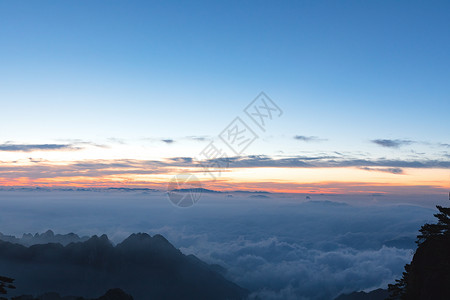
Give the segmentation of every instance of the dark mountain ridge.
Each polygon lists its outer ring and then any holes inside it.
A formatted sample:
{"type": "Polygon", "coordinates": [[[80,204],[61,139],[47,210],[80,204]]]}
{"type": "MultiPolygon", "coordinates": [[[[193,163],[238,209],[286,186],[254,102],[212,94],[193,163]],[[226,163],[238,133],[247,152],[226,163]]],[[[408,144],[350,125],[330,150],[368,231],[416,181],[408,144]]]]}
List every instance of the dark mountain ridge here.
{"type": "Polygon", "coordinates": [[[58,243],[36,244],[28,247],[23,245],[6,241],[0,241],[0,268],[5,275],[16,279],[15,284],[17,288],[13,295],[19,295],[28,294],[37,295],[49,292],[55,292],[65,295],[74,295],[92,298],[101,296],[107,290],[114,288],[119,288],[133,296],[135,300],[158,299],[243,299],[249,292],[229,281],[216,271],[217,267],[208,265],[192,255],[185,256],[161,235],[151,236],[143,232],[131,235],[122,242],[114,246],[106,235],[92,237],[85,241],[75,242],[64,245],[58,243]]]}
{"type": "Polygon", "coordinates": [[[64,234],[54,234],[53,230],[49,230],[44,233],[40,234],[36,232],[34,235],[30,233],[24,234],[20,238],[10,235],[5,235],[0,232],[0,240],[9,242],[19,244],[26,246],[29,246],[37,244],[58,243],[64,245],[64,246],[75,242],[84,242],[90,238],[86,236],[81,237],[76,234],[72,233],[64,234]]]}
{"type": "Polygon", "coordinates": [[[430,299],[437,300],[446,300],[450,299],[450,207],[444,207],[437,205],[438,213],[434,214],[437,219],[437,223],[427,223],[422,226],[416,241],[418,245],[417,249],[410,264],[405,265],[405,271],[400,279],[396,280],[396,284],[389,284],[388,289],[390,293],[390,299],[394,300],[426,300],[430,299]]]}
{"type": "Polygon", "coordinates": [[[30,295],[24,295],[12,298],[12,300],[134,300],[132,296],[129,295],[120,289],[110,289],[103,295],[97,298],[93,299],[75,296],[62,296],[57,293],[46,293],[35,297],[30,295]]]}
{"type": "Polygon", "coordinates": [[[387,289],[377,289],[372,291],[368,292],[361,291],[348,294],[343,294],[334,299],[336,300],[382,300],[386,299],[389,295],[387,289]]]}

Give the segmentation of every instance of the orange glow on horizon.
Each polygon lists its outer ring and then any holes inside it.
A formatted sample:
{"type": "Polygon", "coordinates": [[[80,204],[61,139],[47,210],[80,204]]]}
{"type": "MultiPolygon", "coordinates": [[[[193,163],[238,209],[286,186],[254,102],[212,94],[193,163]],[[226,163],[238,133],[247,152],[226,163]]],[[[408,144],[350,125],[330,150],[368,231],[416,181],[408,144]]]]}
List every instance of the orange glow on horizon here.
{"type": "Polygon", "coordinates": [[[164,166],[148,164],[144,161],[132,161],[122,166],[106,160],[98,160],[87,162],[85,167],[82,163],[60,161],[54,162],[42,162],[38,164],[25,160],[13,163],[2,163],[0,173],[0,185],[4,187],[44,187],[55,188],[59,187],[88,188],[106,188],[110,187],[147,188],[165,190],[169,181],[175,174],[184,173],[192,173],[196,175],[204,188],[223,191],[243,190],[252,191],[263,191],[281,193],[380,193],[410,190],[438,193],[450,189],[450,173],[448,169],[425,169],[403,168],[403,173],[389,173],[389,168],[373,168],[369,170],[354,167],[326,168],[261,168],[228,168],[219,173],[212,173],[218,179],[215,180],[201,168],[164,166]]]}

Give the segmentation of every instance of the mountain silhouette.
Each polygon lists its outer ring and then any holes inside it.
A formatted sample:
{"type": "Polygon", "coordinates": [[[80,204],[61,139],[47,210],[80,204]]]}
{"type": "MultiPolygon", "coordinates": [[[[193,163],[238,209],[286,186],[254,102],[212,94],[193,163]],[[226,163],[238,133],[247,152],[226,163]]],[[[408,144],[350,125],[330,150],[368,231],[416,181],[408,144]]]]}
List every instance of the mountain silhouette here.
{"type": "Polygon", "coordinates": [[[337,300],[383,300],[387,298],[389,294],[387,290],[385,289],[378,289],[368,292],[361,291],[359,292],[355,292],[348,294],[343,294],[334,299],[337,300]]]}
{"type": "Polygon", "coordinates": [[[443,207],[438,205],[437,208],[439,212],[434,215],[439,221],[434,224],[424,224],[419,231],[421,234],[417,236],[417,241],[418,247],[410,264],[406,265],[401,279],[396,280],[396,284],[389,284],[390,299],[409,300],[426,300],[430,299],[437,300],[446,300],[450,299],[450,207],[443,207]]]}
{"type": "Polygon", "coordinates": [[[17,237],[0,233],[0,240],[6,241],[8,242],[20,244],[25,246],[29,246],[37,244],[58,243],[64,245],[64,246],[71,243],[77,242],[81,242],[85,241],[89,239],[87,236],[81,237],[73,233],[65,234],[64,235],[60,234],[54,234],[53,230],[49,230],[41,234],[37,233],[33,235],[29,233],[23,234],[21,238],[17,238],[17,237]]]}
{"type": "Polygon", "coordinates": [[[402,279],[397,280],[397,284],[389,286],[391,294],[390,299],[419,300],[431,299],[436,300],[446,300],[450,299],[450,236],[446,234],[439,237],[430,238],[421,243],[417,249],[410,264],[405,265],[405,271],[402,279]]]}
{"type": "Polygon", "coordinates": [[[409,267],[408,286],[408,296],[404,299],[428,299],[439,300],[450,299],[450,239],[447,235],[439,239],[429,239],[419,246],[409,267]]]}
{"type": "Polygon", "coordinates": [[[120,289],[109,289],[104,295],[97,298],[87,298],[75,296],[62,296],[57,293],[47,293],[34,297],[30,295],[24,295],[12,298],[12,300],[133,300],[133,297],[129,295],[120,289]]]}
{"type": "Polygon", "coordinates": [[[38,244],[27,246],[0,240],[0,270],[9,277],[16,279],[15,284],[18,289],[10,294],[14,296],[26,294],[39,295],[49,292],[54,292],[64,295],[74,295],[91,298],[98,297],[111,288],[120,288],[133,296],[136,300],[159,299],[241,299],[246,297],[248,291],[227,280],[218,271],[217,266],[211,266],[192,255],[185,256],[161,235],[150,236],[144,232],[131,235],[122,242],[114,246],[106,235],[94,236],[83,242],[75,242],[64,245],[57,243],[38,244]]]}

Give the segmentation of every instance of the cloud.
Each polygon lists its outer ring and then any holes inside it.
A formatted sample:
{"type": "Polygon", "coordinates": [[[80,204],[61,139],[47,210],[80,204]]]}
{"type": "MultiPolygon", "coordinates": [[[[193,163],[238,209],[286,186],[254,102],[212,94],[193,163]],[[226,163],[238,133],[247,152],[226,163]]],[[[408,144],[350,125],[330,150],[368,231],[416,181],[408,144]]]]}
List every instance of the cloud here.
{"type": "Polygon", "coordinates": [[[161,141],[167,144],[171,144],[175,142],[173,139],[161,139],[161,141]]]}
{"type": "Polygon", "coordinates": [[[56,139],[56,141],[61,142],[69,143],[74,146],[77,145],[87,145],[96,147],[101,148],[109,148],[109,146],[102,144],[96,143],[91,141],[87,141],[79,139],[56,139]]]}
{"type": "Polygon", "coordinates": [[[394,170],[396,168],[450,168],[450,161],[446,160],[433,160],[429,159],[417,160],[406,160],[386,159],[382,158],[378,159],[363,159],[353,158],[349,156],[335,156],[331,155],[313,156],[300,156],[276,158],[263,155],[254,156],[236,157],[232,157],[228,158],[231,168],[271,167],[290,167],[319,168],[350,167],[356,167],[360,168],[365,167],[382,167],[393,168],[394,172],[400,170],[394,170]]]}
{"type": "MultiPolygon", "coordinates": [[[[277,239],[269,239],[254,243],[241,243],[241,249],[230,252],[237,256],[230,270],[237,282],[244,286],[248,286],[255,291],[252,296],[257,299],[332,299],[344,291],[352,291],[363,289],[382,287],[386,288],[387,284],[397,279],[403,265],[408,262],[410,250],[384,247],[376,250],[357,250],[350,248],[336,248],[330,251],[305,248],[299,244],[282,242],[277,239]],[[279,256],[280,260],[273,258],[279,256]]],[[[224,249],[228,249],[225,244],[224,249]]]]}
{"type": "MultiPolygon", "coordinates": [[[[163,231],[165,236],[180,245],[183,252],[192,253],[210,263],[217,263],[227,268],[229,278],[254,292],[253,297],[261,299],[332,299],[343,292],[384,287],[400,276],[404,265],[410,260],[411,250],[410,246],[415,247],[414,241],[417,230],[424,221],[432,217],[432,210],[408,206],[367,208],[321,201],[285,204],[281,202],[276,211],[272,211],[269,202],[253,204],[258,207],[258,212],[252,212],[252,204],[240,201],[234,210],[220,210],[217,206],[215,212],[210,212],[202,217],[185,216],[186,222],[183,230],[165,222],[164,229],[154,229],[155,233],[163,231]],[[385,244],[393,240],[407,239],[406,247],[389,247],[385,244]],[[202,229],[201,224],[208,224],[207,229],[202,229]],[[214,218],[220,214],[220,221],[214,218]],[[351,216],[351,222],[346,220],[351,216]]],[[[273,203],[279,203],[279,198],[273,203]]]]}
{"type": "Polygon", "coordinates": [[[327,139],[322,139],[316,136],[310,136],[296,135],[294,138],[294,139],[306,142],[319,142],[324,141],[327,139]]]}
{"type": "Polygon", "coordinates": [[[189,136],[185,138],[196,141],[207,141],[211,139],[210,137],[206,136],[189,136]]]}
{"type": "Polygon", "coordinates": [[[36,163],[48,162],[49,161],[42,158],[34,158],[30,157],[28,158],[29,162],[36,163]]]}
{"type": "Polygon", "coordinates": [[[415,143],[414,141],[406,140],[394,139],[396,140],[388,139],[374,139],[376,140],[372,140],[371,142],[383,147],[392,148],[398,148],[402,146],[411,145],[409,144],[415,143]]]}
{"type": "Polygon", "coordinates": [[[153,174],[162,174],[170,171],[170,163],[158,161],[146,160],[132,160],[123,159],[119,160],[90,160],[78,161],[62,164],[55,164],[51,162],[34,160],[32,165],[14,164],[0,164],[0,177],[12,179],[25,178],[39,180],[51,178],[66,178],[71,177],[97,178],[101,184],[100,178],[105,176],[118,175],[125,175],[134,174],[138,175],[153,174]]]}
{"type": "MultiPolygon", "coordinates": [[[[68,178],[73,177],[79,183],[93,184],[95,182],[102,184],[101,178],[105,178],[104,184],[115,182],[131,175],[174,174],[189,167],[191,172],[203,172],[204,161],[197,161],[191,157],[173,157],[162,160],[115,159],[109,160],[105,159],[74,161],[70,161],[62,163],[36,159],[20,161],[3,161],[0,165],[0,183],[7,184],[20,184],[27,184],[22,179],[27,178],[36,182],[28,182],[28,184],[46,184],[52,180],[48,178],[68,178]]],[[[225,168],[229,171],[236,168],[339,168],[352,167],[370,171],[386,172],[394,174],[403,174],[403,168],[431,168],[450,169],[450,163],[449,159],[435,160],[428,159],[418,160],[360,159],[355,159],[348,155],[330,155],[323,154],[315,156],[273,157],[264,155],[255,155],[239,157],[230,157],[225,160],[210,160],[206,162],[225,168]]],[[[148,184],[148,181],[135,181],[134,184],[148,184]]],[[[282,183],[277,183],[270,186],[276,186],[283,187],[282,183]]],[[[28,149],[19,146],[16,151],[28,149]]],[[[62,149],[73,149],[68,146],[62,149]]],[[[293,187],[300,187],[296,183],[293,187]]],[[[251,183],[247,183],[250,188],[251,183]]]]}
{"type": "Polygon", "coordinates": [[[107,139],[109,141],[107,142],[118,144],[122,144],[120,145],[126,144],[124,139],[112,137],[111,137],[107,139]]]}
{"type": "Polygon", "coordinates": [[[360,167],[360,169],[370,171],[385,172],[395,174],[404,174],[404,173],[403,169],[399,168],[376,168],[364,167],[360,167]]]}
{"type": "Polygon", "coordinates": [[[171,144],[177,142],[181,142],[192,141],[199,142],[210,141],[212,138],[209,136],[195,136],[191,135],[193,136],[181,136],[172,138],[152,137],[143,138],[141,139],[146,141],[153,142],[163,142],[167,144],[171,144]]]}
{"type": "Polygon", "coordinates": [[[24,152],[43,151],[66,150],[78,150],[82,148],[77,147],[72,144],[20,144],[2,143],[4,144],[0,144],[0,151],[15,152],[24,152]]]}
{"type": "MultiPolygon", "coordinates": [[[[19,235],[28,232],[43,232],[50,229],[60,233],[73,232],[81,236],[106,233],[118,243],[132,232],[147,232],[153,235],[157,233],[162,234],[185,254],[193,254],[208,263],[216,263],[226,268],[228,278],[249,289],[261,299],[332,299],[343,292],[384,287],[401,276],[404,264],[410,261],[412,247],[420,225],[434,220],[435,209],[404,205],[374,206],[341,204],[329,201],[303,201],[296,196],[267,199],[257,201],[236,195],[232,198],[211,194],[201,199],[194,208],[182,212],[170,205],[165,194],[156,192],[145,193],[130,192],[125,195],[121,192],[101,192],[25,191],[0,191],[4,208],[0,213],[0,227],[3,233],[19,235]],[[413,242],[397,247],[388,246],[393,241],[401,241],[407,238],[413,242]],[[31,196],[36,201],[29,201],[31,196]],[[108,205],[105,210],[105,200],[108,205]]],[[[318,196],[311,196],[316,200],[326,200],[336,196],[318,196]]],[[[367,197],[356,196],[360,204],[366,204],[367,197]]]]}
{"type": "Polygon", "coordinates": [[[170,161],[178,163],[191,163],[193,162],[193,158],[189,157],[176,157],[172,158],[169,158],[170,161]]]}

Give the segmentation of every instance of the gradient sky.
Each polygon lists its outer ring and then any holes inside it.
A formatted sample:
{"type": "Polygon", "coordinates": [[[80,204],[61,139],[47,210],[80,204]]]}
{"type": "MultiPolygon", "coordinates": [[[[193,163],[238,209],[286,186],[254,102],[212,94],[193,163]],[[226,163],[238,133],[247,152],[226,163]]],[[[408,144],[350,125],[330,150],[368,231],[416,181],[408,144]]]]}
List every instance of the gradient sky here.
{"type": "Polygon", "coordinates": [[[237,115],[254,127],[242,110],[263,90],[283,111],[282,116],[271,121],[264,132],[254,128],[259,137],[240,157],[233,157],[229,168],[214,180],[206,174],[197,173],[207,187],[222,189],[250,189],[298,192],[402,192],[415,185],[413,193],[443,193],[450,188],[450,149],[448,112],[450,108],[450,4],[446,1],[287,1],[280,3],[272,1],[182,2],[154,1],[0,1],[0,98],[2,110],[0,121],[0,184],[7,186],[141,186],[161,188],[178,172],[202,172],[198,165],[186,158],[195,158],[237,115]]]}

